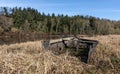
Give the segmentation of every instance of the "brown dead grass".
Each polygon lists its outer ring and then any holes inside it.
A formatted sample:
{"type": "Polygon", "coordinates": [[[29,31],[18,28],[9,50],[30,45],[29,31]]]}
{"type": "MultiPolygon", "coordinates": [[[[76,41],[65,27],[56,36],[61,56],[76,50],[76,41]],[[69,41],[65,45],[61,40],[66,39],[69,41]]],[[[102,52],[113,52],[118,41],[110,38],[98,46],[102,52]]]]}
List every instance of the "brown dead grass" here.
{"type": "Polygon", "coordinates": [[[0,46],[0,74],[30,74],[61,74],[59,73],[64,74],[74,74],[81,73],[83,69],[81,64],[78,59],[77,59],[73,57],[71,57],[67,55],[63,54],[59,56],[57,56],[50,52],[51,51],[43,50],[43,49],[41,45],[41,41],[36,41],[38,42],[29,42],[17,44],[13,44],[8,46],[9,45],[4,45],[0,46]],[[74,61],[71,61],[72,60],[74,61]],[[74,65],[75,64],[77,65],[74,65]]]}
{"type": "Polygon", "coordinates": [[[90,63],[88,64],[83,63],[79,61],[76,57],[69,56],[68,53],[66,53],[59,55],[54,55],[51,51],[45,50],[42,47],[41,41],[29,42],[21,43],[19,44],[3,45],[0,46],[0,74],[119,74],[120,72],[120,35],[108,35],[106,36],[86,37],[84,38],[90,39],[94,39],[99,41],[99,45],[98,45],[96,50],[94,54],[92,56],[90,60],[90,63]]]}
{"type": "Polygon", "coordinates": [[[120,35],[105,35],[107,36],[102,36],[90,37],[86,37],[84,38],[98,40],[99,42],[99,43],[94,54],[93,53],[91,60],[90,58],[90,63],[94,64],[98,69],[101,69],[103,73],[108,74],[120,74],[120,35]]]}

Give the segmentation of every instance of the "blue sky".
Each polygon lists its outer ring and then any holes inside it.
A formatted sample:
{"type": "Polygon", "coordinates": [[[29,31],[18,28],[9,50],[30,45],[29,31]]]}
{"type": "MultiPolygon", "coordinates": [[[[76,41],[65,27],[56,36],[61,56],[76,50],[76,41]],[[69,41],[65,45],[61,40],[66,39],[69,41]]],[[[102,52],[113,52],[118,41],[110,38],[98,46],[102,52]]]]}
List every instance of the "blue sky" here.
{"type": "Polygon", "coordinates": [[[120,0],[0,0],[0,6],[13,7],[17,6],[20,7],[31,7],[37,9],[39,10],[37,11],[44,12],[47,14],[49,13],[52,14],[50,13],[61,14],[67,14],[71,16],[72,15],[89,15],[101,18],[105,18],[113,20],[120,20],[120,0]]]}

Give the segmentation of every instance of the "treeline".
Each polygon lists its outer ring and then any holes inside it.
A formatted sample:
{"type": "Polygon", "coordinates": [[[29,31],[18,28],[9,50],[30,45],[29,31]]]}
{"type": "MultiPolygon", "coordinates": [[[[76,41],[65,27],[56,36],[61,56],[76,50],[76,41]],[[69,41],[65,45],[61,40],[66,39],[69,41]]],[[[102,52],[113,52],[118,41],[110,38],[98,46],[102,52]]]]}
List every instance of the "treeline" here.
{"type": "Polygon", "coordinates": [[[98,35],[115,34],[120,34],[120,21],[113,21],[106,19],[101,19],[90,16],[85,16],[79,15],[71,16],[60,14],[62,15],[55,15],[54,13],[50,15],[50,14],[41,13],[36,10],[37,9],[29,8],[23,8],[19,7],[19,8],[17,7],[13,8],[1,7],[0,10],[0,14],[10,18],[12,18],[12,25],[10,27],[10,31],[13,28],[17,29],[17,30],[37,32],[41,33],[58,34],[58,33],[63,34],[63,33],[66,34],[86,34],[93,35],[100,34],[98,35]]]}

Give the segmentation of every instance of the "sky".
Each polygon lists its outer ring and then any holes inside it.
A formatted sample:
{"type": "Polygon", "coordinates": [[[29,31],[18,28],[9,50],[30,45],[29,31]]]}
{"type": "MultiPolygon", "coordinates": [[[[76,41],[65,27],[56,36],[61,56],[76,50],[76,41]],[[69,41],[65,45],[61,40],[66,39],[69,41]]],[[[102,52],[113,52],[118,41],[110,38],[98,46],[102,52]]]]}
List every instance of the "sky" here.
{"type": "Polygon", "coordinates": [[[120,0],[0,0],[0,7],[17,7],[15,6],[20,7],[29,7],[37,9],[39,12],[43,12],[47,14],[50,13],[50,14],[55,13],[56,15],[59,14],[63,14],[67,15],[66,14],[70,16],[77,15],[82,15],[87,16],[85,15],[93,16],[101,18],[104,18],[112,20],[120,20],[120,0]]]}

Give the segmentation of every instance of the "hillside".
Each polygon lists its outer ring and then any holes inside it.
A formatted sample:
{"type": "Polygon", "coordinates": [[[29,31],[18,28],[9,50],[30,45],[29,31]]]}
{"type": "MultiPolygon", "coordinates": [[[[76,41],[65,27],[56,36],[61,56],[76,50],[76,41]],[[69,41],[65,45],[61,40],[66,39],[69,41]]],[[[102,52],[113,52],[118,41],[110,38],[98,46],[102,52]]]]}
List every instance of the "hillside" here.
{"type": "Polygon", "coordinates": [[[1,7],[0,10],[0,74],[119,74],[120,72],[120,34],[120,21],[116,21],[107,19],[101,19],[96,17],[90,16],[77,15],[71,16],[61,14],[55,15],[54,13],[52,14],[47,14],[39,12],[35,9],[29,7],[27,8],[16,7],[14,8],[1,7]],[[98,40],[99,42],[95,52],[92,54],[89,60],[89,63],[85,63],[81,61],[77,57],[69,55],[70,51],[60,54],[61,55],[56,55],[50,51],[48,50],[43,49],[41,42],[43,40],[48,39],[52,39],[65,37],[73,35],[75,36],[78,35],[86,39],[98,40]]]}
{"type": "Polygon", "coordinates": [[[120,72],[120,49],[119,51],[120,45],[120,35],[107,35],[105,36],[88,37],[84,37],[84,38],[89,39],[94,39],[99,41],[99,45],[98,45],[94,54],[93,53],[91,60],[90,58],[90,63],[86,64],[80,61],[80,60],[73,56],[68,55],[68,53],[60,54],[62,55],[57,55],[57,56],[50,51],[45,50],[42,48],[41,41],[29,42],[20,43],[16,44],[6,45],[1,45],[0,48],[0,73],[7,74],[44,74],[119,74],[120,72]]]}
{"type": "Polygon", "coordinates": [[[20,32],[18,31],[27,32],[37,32],[46,34],[50,33],[49,34],[80,34],[95,35],[99,35],[116,34],[120,34],[120,21],[116,21],[107,19],[101,19],[96,17],[90,16],[77,15],[71,16],[61,14],[55,15],[54,13],[52,14],[47,14],[39,12],[36,9],[28,7],[29,8],[25,8],[17,7],[13,8],[1,7],[0,14],[0,32],[11,32],[9,31],[16,32],[20,32]]]}
{"type": "Polygon", "coordinates": [[[4,16],[5,15],[0,15],[0,35],[4,32],[10,31],[13,24],[13,22],[12,18],[4,16]]]}

